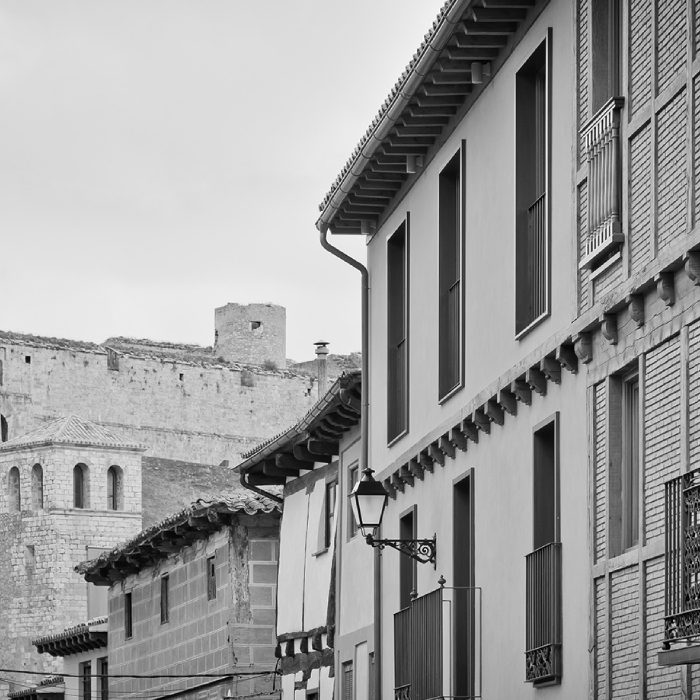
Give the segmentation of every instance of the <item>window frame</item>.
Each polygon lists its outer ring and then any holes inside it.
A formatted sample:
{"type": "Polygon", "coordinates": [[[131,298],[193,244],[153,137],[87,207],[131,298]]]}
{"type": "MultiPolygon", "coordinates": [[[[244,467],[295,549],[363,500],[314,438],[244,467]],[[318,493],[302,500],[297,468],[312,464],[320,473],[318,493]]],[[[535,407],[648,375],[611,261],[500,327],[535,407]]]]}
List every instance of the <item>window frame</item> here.
{"type": "MultiPolygon", "coordinates": [[[[403,556],[399,560],[399,609],[402,610],[409,606],[412,598],[411,594],[417,591],[417,560],[411,557],[403,556]]],[[[414,504],[399,515],[399,539],[417,539],[417,506],[414,504]]]]}
{"type": "Polygon", "coordinates": [[[169,623],[170,619],[170,607],[169,584],[169,572],[160,576],[160,623],[161,625],[169,623]]]}
{"type": "Polygon", "coordinates": [[[620,480],[621,516],[620,541],[621,553],[637,547],[639,543],[641,526],[640,515],[641,506],[639,489],[640,483],[640,438],[641,418],[640,385],[638,369],[636,369],[621,378],[621,464],[620,480]]]}
{"type": "Polygon", "coordinates": [[[90,660],[79,663],[79,673],[80,677],[79,692],[79,700],[92,700],[92,664],[90,660]]]}
{"type": "Polygon", "coordinates": [[[325,483],[324,492],[324,519],[323,546],[325,550],[329,549],[332,543],[334,533],[333,524],[337,503],[337,491],[338,485],[337,478],[333,478],[325,483]]]}
{"type": "Polygon", "coordinates": [[[108,656],[97,658],[98,686],[98,696],[97,700],[109,700],[109,674],[108,656]]]}
{"type": "Polygon", "coordinates": [[[466,347],[466,276],[466,140],[462,139],[458,148],[443,165],[438,175],[437,214],[438,223],[437,240],[437,273],[438,285],[437,308],[438,388],[438,404],[445,403],[464,387],[465,381],[466,347]],[[450,287],[459,284],[460,288],[457,297],[459,307],[456,315],[460,326],[454,335],[457,345],[456,350],[451,346],[447,346],[445,329],[447,322],[443,320],[443,296],[448,284],[444,279],[444,261],[450,251],[457,264],[456,276],[450,287]],[[449,169],[457,170],[456,192],[456,220],[453,232],[448,232],[443,224],[444,218],[443,211],[447,208],[443,203],[442,184],[450,176],[449,169]],[[451,349],[457,354],[453,361],[456,365],[456,377],[450,386],[443,386],[443,377],[447,371],[444,366],[451,349]],[[455,247],[443,254],[443,248],[448,237],[454,239],[455,247]]]}
{"type": "Polygon", "coordinates": [[[206,573],[207,579],[207,600],[209,601],[216,600],[217,596],[216,566],[216,554],[209,556],[206,560],[206,565],[207,569],[206,573]]]}
{"type": "Polygon", "coordinates": [[[76,509],[89,509],[88,484],[88,466],[84,463],[75,463],[73,470],[73,503],[72,507],[76,509]]]}
{"type": "Polygon", "coordinates": [[[124,606],[124,631],[125,639],[133,639],[133,604],[132,591],[124,592],[123,608],[124,606]]]}

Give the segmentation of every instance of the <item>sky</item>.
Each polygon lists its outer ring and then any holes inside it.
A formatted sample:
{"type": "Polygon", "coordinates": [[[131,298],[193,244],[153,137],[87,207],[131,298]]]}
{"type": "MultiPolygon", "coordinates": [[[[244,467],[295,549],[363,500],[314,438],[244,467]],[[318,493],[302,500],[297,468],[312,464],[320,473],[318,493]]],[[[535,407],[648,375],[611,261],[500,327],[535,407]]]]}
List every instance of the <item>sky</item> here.
{"type": "MultiPolygon", "coordinates": [[[[116,335],[209,345],[213,342],[214,308],[229,303],[273,302],[287,307],[287,356],[296,360],[311,359],[315,340],[329,340],[331,352],[346,353],[360,349],[360,274],[321,249],[315,227],[318,205],[434,20],[444,0],[0,0],[0,329],[99,342],[116,335]]],[[[364,240],[344,236],[333,241],[354,256],[364,260],[364,240]]]]}

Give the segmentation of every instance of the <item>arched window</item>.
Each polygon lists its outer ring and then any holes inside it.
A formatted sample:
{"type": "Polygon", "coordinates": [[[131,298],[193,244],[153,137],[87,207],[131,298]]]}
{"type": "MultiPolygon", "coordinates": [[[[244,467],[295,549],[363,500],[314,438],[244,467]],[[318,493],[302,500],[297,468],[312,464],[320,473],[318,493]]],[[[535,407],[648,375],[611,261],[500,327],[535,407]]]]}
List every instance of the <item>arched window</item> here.
{"type": "Polygon", "coordinates": [[[74,496],[73,501],[74,508],[88,508],[88,469],[86,465],[79,462],[74,468],[73,473],[74,496]]]}
{"type": "Polygon", "coordinates": [[[9,472],[8,479],[8,508],[10,512],[19,512],[21,508],[20,481],[20,475],[18,467],[12,467],[9,472]]]}
{"type": "Polygon", "coordinates": [[[110,510],[119,510],[123,509],[123,473],[122,468],[116,465],[112,465],[108,470],[107,475],[107,508],[110,510]]]}
{"type": "Polygon", "coordinates": [[[43,509],[44,502],[43,487],[43,470],[41,465],[37,463],[32,468],[31,492],[32,500],[32,510],[39,510],[43,509]]]}

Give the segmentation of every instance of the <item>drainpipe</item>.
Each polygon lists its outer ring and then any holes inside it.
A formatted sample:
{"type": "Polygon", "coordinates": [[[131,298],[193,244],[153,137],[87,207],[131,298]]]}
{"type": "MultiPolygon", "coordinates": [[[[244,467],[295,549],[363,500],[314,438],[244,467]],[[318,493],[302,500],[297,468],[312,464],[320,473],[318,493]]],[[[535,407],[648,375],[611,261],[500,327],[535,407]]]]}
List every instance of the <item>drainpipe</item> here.
{"type": "MultiPolygon", "coordinates": [[[[369,378],[368,370],[369,362],[369,274],[367,268],[359,262],[331,244],[327,239],[328,225],[319,221],[318,226],[320,233],[320,243],[323,248],[360,272],[362,288],[361,313],[361,418],[360,422],[361,434],[361,450],[359,466],[359,472],[369,466],[368,452],[369,378]]],[[[375,550],[374,563],[374,623],[373,627],[375,690],[375,700],[381,700],[382,691],[381,676],[381,610],[380,559],[378,550],[375,550]]],[[[337,589],[337,601],[341,600],[340,585],[337,589]]]]}
{"type": "Polygon", "coordinates": [[[241,471],[240,476],[240,482],[245,488],[250,490],[266,498],[278,503],[283,503],[283,498],[259,488],[247,482],[247,478],[248,474],[241,471]]]}

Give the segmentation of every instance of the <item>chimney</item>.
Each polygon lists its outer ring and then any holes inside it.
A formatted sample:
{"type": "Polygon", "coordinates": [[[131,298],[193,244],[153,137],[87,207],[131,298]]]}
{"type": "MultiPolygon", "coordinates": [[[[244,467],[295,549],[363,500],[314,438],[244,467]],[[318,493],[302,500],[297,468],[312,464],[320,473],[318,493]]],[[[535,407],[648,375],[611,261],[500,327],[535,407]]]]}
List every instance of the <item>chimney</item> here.
{"type": "Polygon", "coordinates": [[[317,347],[315,351],[317,359],[318,385],[318,397],[319,399],[327,392],[327,368],[328,342],[324,341],[318,341],[313,344],[317,347]]]}

